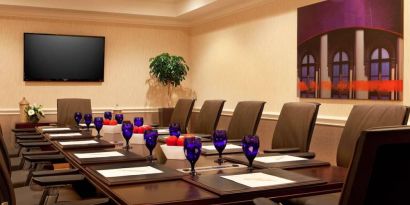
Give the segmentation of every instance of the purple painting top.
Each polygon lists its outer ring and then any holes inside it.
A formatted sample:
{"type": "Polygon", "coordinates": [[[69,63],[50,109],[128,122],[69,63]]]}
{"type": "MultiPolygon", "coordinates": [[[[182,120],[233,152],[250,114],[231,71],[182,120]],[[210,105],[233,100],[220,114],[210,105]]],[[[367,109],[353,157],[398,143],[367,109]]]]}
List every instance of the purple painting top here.
{"type": "Polygon", "coordinates": [[[318,35],[342,28],[368,28],[384,30],[398,35],[403,36],[403,0],[329,0],[327,1],[303,7],[298,9],[298,45],[318,35]]]}

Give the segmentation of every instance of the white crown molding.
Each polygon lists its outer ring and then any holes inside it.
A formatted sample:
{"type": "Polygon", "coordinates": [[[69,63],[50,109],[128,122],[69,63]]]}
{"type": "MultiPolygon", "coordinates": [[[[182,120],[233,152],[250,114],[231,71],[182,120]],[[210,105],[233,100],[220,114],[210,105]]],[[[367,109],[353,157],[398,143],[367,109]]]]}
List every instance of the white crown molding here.
{"type": "MultiPolygon", "coordinates": [[[[322,125],[340,127],[344,127],[345,124],[347,119],[346,117],[331,116],[323,115],[318,115],[317,117],[316,124],[318,125],[322,125]]],[[[277,121],[279,117],[280,112],[263,112],[261,119],[266,120],[272,120],[277,121]]],[[[224,109],[221,114],[223,116],[232,116],[234,110],[232,109],[224,109]]],[[[193,112],[199,112],[201,108],[195,108],[194,107],[193,112]]]]}
{"type": "MultiPolygon", "coordinates": [[[[123,111],[121,112],[125,114],[132,113],[156,113],[158,112],[158,108],[154,108],[136,107],[121,107],[117,108],[107,107],[100,107],[96,108],[93,108],[92,112],[96,114],[101,114],[105,112],[106,111],[110,111],[114,109],[119,109],[123,111]]],[[[15,109],[11,108],[12,109],[0,109],[0,115],[19,115],[19,109],[15,109]]],[[[44,114],[47,115],[53,115],[57,114],[57,108],[43,108],[44,114]]]]}

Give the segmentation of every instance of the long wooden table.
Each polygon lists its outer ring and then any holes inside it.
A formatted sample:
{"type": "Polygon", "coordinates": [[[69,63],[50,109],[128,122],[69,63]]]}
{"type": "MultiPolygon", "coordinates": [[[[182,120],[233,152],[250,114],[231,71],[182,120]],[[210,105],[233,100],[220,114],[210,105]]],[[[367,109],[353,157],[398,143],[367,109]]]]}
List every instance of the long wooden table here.
{"type": "MultiPolygon", "coordinates": [[[[74,167],[78,168],[95,187],[112,199],[113,202],[119,204],[250,204],[255,197],[267,197],[273,199],[280,200],[297,197],[336,192],[340,191],[346,174],[346,169],[332,166],[328,166],[298,169],[293,169],[292,171],[308,176],[318,178],[327,182],[322,184],[297,187],[286,189],[268,189],[250,194],[242,194],[225,196],[221,196],[188,182],[189,180],[180,179],[178,180],[154,182],[135,184],[109,186],[102,182],[102,180],[92,174],[86,169],[87,165],[80,165],[73,159],[73,155],[67,155],[68,151],[63,150],[58,146],[53,146],[65,155],[69,163],[74,167]]],[[[177,169],[190,167],[189,163],[185,160],[166,160],[158,144],[155,150],[156,162],[164,165],[170,168],[177,169]]],[[[201,156],[196,165],[198,167],[216,165],[215,160],[218,156],[201,156]]],[[[133,145],[130,151],[144,156],[148,155],[148,151],[144,145],[133,145]]],[[[235,169],[223,170],[206,172],[201,174],[234,173],[235,169]]],[[[185,179],[187,179],[192,176],[186,176],[185,179]]],[[[52,143],[57,143],[53,140],[52,143]]],[[[121,149],[121,147],[116,148],[121,149]]]]}

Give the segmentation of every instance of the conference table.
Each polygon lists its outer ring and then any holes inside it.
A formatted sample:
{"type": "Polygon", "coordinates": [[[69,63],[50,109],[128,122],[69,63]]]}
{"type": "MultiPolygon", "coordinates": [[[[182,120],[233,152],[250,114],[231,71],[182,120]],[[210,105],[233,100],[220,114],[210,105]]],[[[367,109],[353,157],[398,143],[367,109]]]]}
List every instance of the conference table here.
{"type": "MultiPolygon", "coordinates": [[[[101,192],[111,199],[115,204],[251,204],[253,199],[259,197],[266,197],[277,200],[283,200],[291,198],[336,192],[341,191],[342,186],[347,172],[344,168],[332,166],[323,166],[289,169],[287,173],[294,173],[318,179],[320,183],[309,184],[309,183],[298,186],[272,188],[272,187],[261,188],[250,192],[227,192],[222,194],[217,191],[201,186],[198,179],[224,174],[247,173],[248,171],[246,167],[241,167],[233,169],[214,169],[210,171],[202,172],[197,176],[193,176],[186,174],[179,178],[173,179],[156,180],[150,181],[149,178],[142,183],[133,183],[131,179],[128,183],[109,184],[94,173],[92,167],[99,166],[98,160],[92,163],[82,163],[72,154],[75,152],[81,152],[85,150],[117,150],[123,153],[129,152],[136,156],[135,161],[131,161],[125,162],[120,160],[116,161],[102,163],[100,166],[122,166],[123,164],[144,163],[150,164],[144,158],[150,153],[144,145],[132,145],[131,149],[127,151],[122,148],[122,145],[115,145],[115,147],[89,148],[81,147],[81,149],[64,149],[57,140],[49,140],[53,147],[58,150],[64,155],[71,166],[77,168],[87,179],[92,184],[101,192]]],[[[167,160],[158,143],[154,151],[155,161],[150,163],[159,164],[163,167],[174,170],[179,169],[189,168],[191,164],[186,160],[167,160]]],[[[209,156],[201,156],[196,164],[196,167],[205,167],[218,165],[215,161],[218,157],[216,154],[209,156]]],[[[225,154],[222,156],[227,157],[241,154],[225,154]]],[[[106,142],[104,137],[96,141],[106,142]]],[[[271,170],[281,172],[278,168],[271,170]]]]}

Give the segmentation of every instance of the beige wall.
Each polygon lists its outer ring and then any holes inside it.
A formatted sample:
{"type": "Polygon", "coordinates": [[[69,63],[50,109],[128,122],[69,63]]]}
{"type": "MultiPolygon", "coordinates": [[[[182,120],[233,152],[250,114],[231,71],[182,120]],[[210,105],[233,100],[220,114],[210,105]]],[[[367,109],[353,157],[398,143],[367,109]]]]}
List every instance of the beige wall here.
{"type": "MultiPolygon", "coordinates": [[[[265,112],[278,113],[284,102],[295,101],[300,101],[296,94],[297,71],[297,7],[305,3],[301,1],[276,1],[273,3],[225,17],[219,20],[196,26],[191,30],[191,43],[190,49],[192,65],[192,87],[197,92],[198,100],[196,107],[200,106],[204,100],[212,98],[221,98],[227,100],[225,109],[233,109],[239,100],[266,100],[265,112]]],[[[374,103],[409,104],[410,96],[409,92],[405,92],[403,102],[395,102],[359,100],[314,100],[322,103],[319,113],[319,118],[333,118],[342,119],[346,118],[353,104],[362,103],[374,103]]],[[[405,45],[405,53],[410,52],[409,35],[410,2],[405,1],[405,45]]],[[[404,85],[405,91],[409,89],[409,80],[406,74],[410,62],[408,56],[405,56],[404,85]]]]}
{"type": "Polygon", "coordinates": [[[162,52],[168,52],[183,56],[189,61],[189,35],[187,31],[177,28],[153,27],[129,25],[121,25],[94,23],[42,20],[35,20],[19,18],[10,18],[0,17],[0,97],[0,110],[18,108],[18,103],[24,95],[29,102],[41,104],[48,108],[56,108],[56,98],[70,97],[91,98],[93,108],[112,107],[117,104],[121,107],[154,107],[160,104],[156,97],[164,94],[163,90],[147,84],[148,74],[148,59],[162,52]],[[85,35],[105,36],[105,81],[101,83],[78,83],[62,82],[58,83],[46,82],[23,82],[23,32],[66,34],[85,35]],[[157,94],[152,92],[160,90],[157,94]]]}

